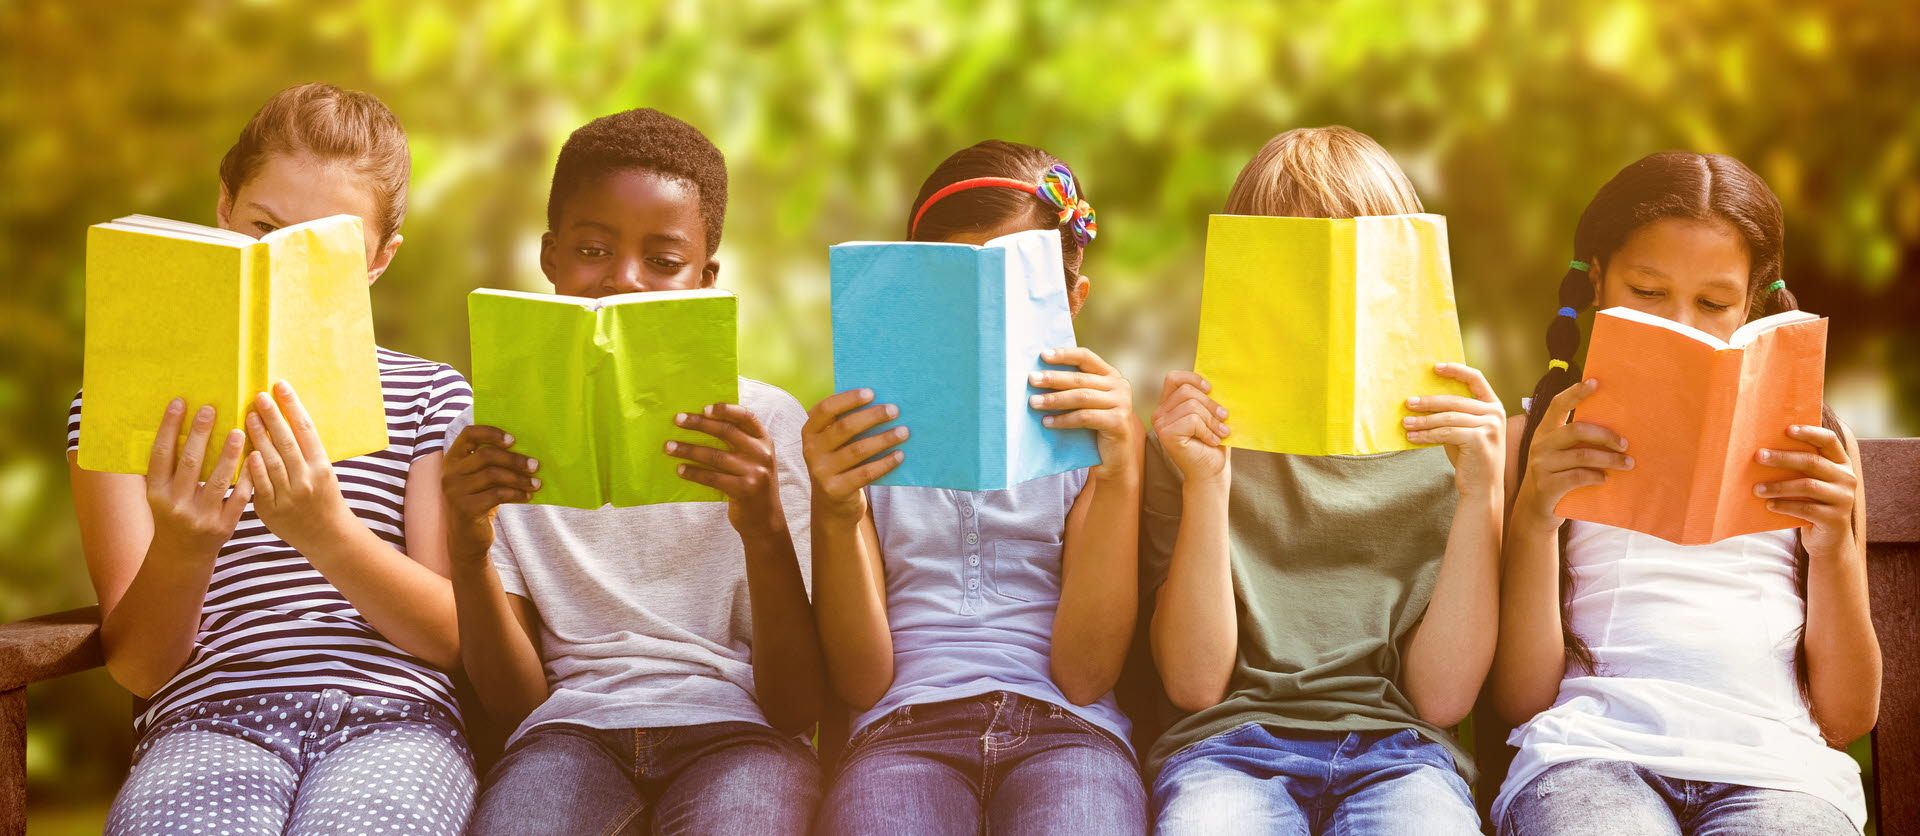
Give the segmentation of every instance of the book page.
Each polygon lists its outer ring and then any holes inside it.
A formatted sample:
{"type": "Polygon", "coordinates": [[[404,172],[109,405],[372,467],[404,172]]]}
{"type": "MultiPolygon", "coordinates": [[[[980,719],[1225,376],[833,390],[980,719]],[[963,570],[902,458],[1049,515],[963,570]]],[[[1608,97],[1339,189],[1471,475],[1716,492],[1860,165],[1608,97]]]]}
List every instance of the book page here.
{"type": "Polygon", "coordinates": [[[1435,363],[1465,363],[1464,348],[1457,316],[1444,217],[1436,215],[1397,215],[1353,218],[1353,364],[1350,371],[1351,419],[1336,440],[1336,453],[1374,453],[1423,447],[1408,440],[1401,420],[1412,414],[1406,407],[1406,398],[1421,395],[1472,395],[1466,384],[1436,374],[1435,363]]]}
{"type": "MultiPolygon", "coordinates": [[[[146,474],[156,432],[168,403],[176,396],[185,399],[189,411],[182,427],[183,436],[197,408],[211,404],[217,409],[212,438],[223,441],[230,429],[242,428],[247,385],[240,378],[244,347],[243,282],[255,251],[151,234],[100,224],[87,231],[82,428],[77,465],[92,471],[146,474]]],[[[203,460],[202,479],[210,475],[218,451],[203,460]]]]}
{"type": "Polygon", "coordinates": [[[593,370],[606,363],[606,353],[594,346],[596,314],[577,304],[482,289],[468,295],[475,424],[497,427],[515,436],[514,452],[538,459],[542,485],[529,502],[595,509],[607,503],[604,471],[591,391],[593,370]]]}
{"type": "Polygon", "coordinates": [[[664,452],[668,440],[719,448],[726,444],[710,434],[679,428],[672,421],[677,413],[697,414],[713,403],[738,403],[736,300],[730,292],[702,292],[698,295],[666,297],[667,291],[649,295],[665,297],[642,304],[618,304],[601,309],[593,349],[605,353],[594,372],[593,411],[607,462],[608,502],[621,507],[671,502],[722,502],[726,498],[720,491],[680,478],[675,469],[683,461],[664,452]]]}
{"type": "Polygon", "coordinates": [[[1739,328],[1731,335],[1728,344],[1737,347],[1749,345],[1759,336],[1782,326],[1821,318],[1816,315],[1802,310],[1792,310],[1778,313],[1750,321],[1739,328]]]}
{"type": "Polygon", "coordinates": [[[1337,385],[1343,398],[1352,390],[1348,382],[1330,375],[1334,353],[1351,356],[1352,343],[1335,335],[1350,332],[1350,317],[1337,324],[1330,302],[1345,280],[1337,277],[1328,220],[1215,214],[1209,221],[1195,369],[1213,385],[1210,396],[1228,410],[1229,447],[1313,455],[1329,453],[1330,394],[1337,385]]]}
{"type": "Polygon", "coordinates": [[[989,246],[1005,249],[1002,296],[1004,305],[1002,332],[1004,360],[999,369],[1003,420],[998,428],[990,425],[983,430],[1002,439],[983,438],[983,448],[992,458],[999,478],[986,481],[1007,488],[1036,478],[1100,464],[1094,432],[1086,429],[1051,429],[1040,423],[1047,413],[1031,408],[1029,396],[1051,391],[1030,386],[1027,378],[1032,372],[1047,369],[1078,371],[1077,367],[1041,363],[1040,356],[1045,350],[1077,345],[1062,263],[1060,233],[1056,230],[1031,230],[989,241],[989,246]]]}
{"type": "Polygon", "coordinates": [[[222,228],[140,214],[135,214],[122,217],[101,226],[187,240],[198,240],[230,246],[247,246],[255,243],[256,239],[243,233],[222,228]]]}
{"type": "Polygon", "coordinates": [[[264,332],[266,345],[253,369],[252,392],[268,391],[276,380],[288,380],[313,419],[329,458],[335,462],[386,449],[389,444],[372,318],[365,250],[358,218],[338,216],[280,230],[262,243],[270,270],[265,287],[255,289],[254,321],[264,332]]]}

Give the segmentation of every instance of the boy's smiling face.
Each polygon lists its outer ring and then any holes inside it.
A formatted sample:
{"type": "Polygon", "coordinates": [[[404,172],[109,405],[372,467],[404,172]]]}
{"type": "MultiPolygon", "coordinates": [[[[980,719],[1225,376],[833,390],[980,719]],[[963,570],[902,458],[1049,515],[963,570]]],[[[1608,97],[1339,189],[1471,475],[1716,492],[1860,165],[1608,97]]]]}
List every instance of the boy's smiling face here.
{"type": "Polygon", "coordinates": [[[556,227],[543,235],[540,261],[544,273],[559,294],[593,298],[632,292],[710,288],[716,283],[719,263],[709,255],[697,186],[643,169],[626,169],[585,182],[565,197],[557,215],[556,227]]]}

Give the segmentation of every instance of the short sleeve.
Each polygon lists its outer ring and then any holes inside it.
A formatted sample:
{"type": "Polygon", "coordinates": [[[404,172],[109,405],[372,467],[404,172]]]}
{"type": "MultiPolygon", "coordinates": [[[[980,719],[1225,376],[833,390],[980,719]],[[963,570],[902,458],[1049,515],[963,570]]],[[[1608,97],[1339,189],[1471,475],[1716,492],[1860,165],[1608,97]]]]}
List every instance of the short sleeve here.
{"type": "Polygon", "coordinates": [[[497,509],[494,522],[495,534],[494,541],[489,554],[503,589],[508,594],[531,600],[517,562],[517,558],[507,538],[502,531],[500,517],[520,510],[510,504],[497,509]]]}
{"type": "Polygon", "coordinates": [[[82,393],[77,391],[70,404],[67,420],[67,431],[66,450],[70,453],[76,452],[79,446],[82,405],[82,393]]]}
{"type": "Polygon", "coordinates": [[[457,420],[466,414],[471,422],[472,391],[466,379],[450,366],[442,364],[436,367],[428,389],[421,400],[421,413],[416,424],[418,428],[412,454],[414,459],[444,451],[450,438],[449,430],[457,420]]]}

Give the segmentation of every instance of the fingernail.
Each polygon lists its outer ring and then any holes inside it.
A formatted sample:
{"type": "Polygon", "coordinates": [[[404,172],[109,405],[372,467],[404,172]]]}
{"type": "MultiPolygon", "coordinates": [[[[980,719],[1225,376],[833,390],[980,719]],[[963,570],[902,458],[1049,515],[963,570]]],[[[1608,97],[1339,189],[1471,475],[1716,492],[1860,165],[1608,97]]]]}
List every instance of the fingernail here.
{"type": "Polygon", "coordinates": [[[1036,372],[1034,373],[1030,373],[1029,380],[1030,385],[1038,386],[1043,384],[1045,380],[1045,375],[1041,373],[1036,372]]]}
{"type": "Polygon", "coordinates": [[[1634,468],[1635,462],[1633,458],[1629,456],[1624,458],[1624,468],[1629,470],[1634,468]]]}
{"type": "Polygon", "coordinates": [[[1203,379],[1200,387],[1202,392],[1211,392],[1211,382],[1203,379]]]}
{"type": "Polygon", "coordinates": [[[676,466],[676,471],[677,475],[684,476],[687,472],[687,467],[683,465],[676,466]]]}
{"type": "Polygon", "coordinates": [[[1414,425],[1414,419],[1410,417],[1403,419],[1403,426],[1411,429],[1414,425]]]}
{"type": "Polygon", "coordinates": [[[282,394],[287,394],[291,393],[292,389],[290,385],[286,380],[282,379],[275,384],[274,390],[282,394]]]}
{"type": "Polygon", "coordinates": [[[897,406],[889,404],[885,408],[885,413],[888,418],[893,418],[898,416],[899,410],[897,406]]]}
{"type": "Polygon", "coordinates": [[[689,420],[689,416],[684,413],[677,413],[674,419],[676,424],[683,425],[689,420]]]}
{"type": "Polygon", "coordinates": [[[209,405],[204,405],[196,413],[198,419],[203,420],[210,420],[214,413],[214,408],[209,405]]]}
{"type": "Polygon", "coordinates": [[[1228,410],[1224,407],[1216,407],[1215,411],[1218,418],[1222,420],[1226,419],[1228,415],[1228,410]]]}
{"type": "Polygon", "coordinates": [[[871,389],[864,388],[859,390],[858,395],[863,401],[870,400],[875,396],[871,389]]]}
{"type": "Polygon", "coordinates": [[[510,446],[514,444],[515,438],[510,434],[506,434],[503,439],[504,445],[510,446]]]}
{"type": "Polygon", "coordinates": [[[1044,416],[1042,420],[1043,425],[1050,427],[1054,424],[1054,420],[1053,416],[1044,416]]]}
{"type": "Polygon", "coordinates": [[[168,403],[167,412],[170,414],[177,414],[185,409],[185,401],[181,398],[174,398],[168,403]]]}
{"type": "Polygon", "coordinates": [[[665,443],[665,450],[670,453],[674,452],[678,446],[677,442],[669,441],[665,443]]]}
{"type": "Polygon", "coordinates": [[[894,437],[903,439],[907,437],[909,432],[907,428],[903,426],[895,428],[893,432],[894,437]]]}
{"type": "Polygon", "coordinates": [[[1623,438],[1618,441],[1618,451],[1623,452],[1627,450],[1629,443],[1627,439],[1623,438]]]}
{"type": "Polygon", "coordinates": [[[711,416],[715,414],[715,406],[710,405],[704,408],[703,408],[702,412],[704,415],[711,416]]]}
{"type": "Polygon", "coordinates": [[[536,472],[540,466],[540,462],[534,458],[528,458],[526,461],[526,467],[529,472],[536,472]]]}
{"type": "Polygon", "coordinates": [[[1765,496],[1768,492],[1766,484],[1756,484],[1754,490],[1755,494],[1758,496],[1765,496]]]}
{"type": "Polygon", "coordinates": [[[1597,379],[1590,378],[1585,381],[1585,383],[1589,389],[1593,389],[1597,388],[1598,383],[1597,379]]]}
{"type": "Polygon", "coordinates": [[[1420,403],[1420,398],[1416,396],[1407,398],[1407,405],[1410,407],[1418,407],[1420,403]]]}
{"type": "Polygon", "coordinates": [[[534,490],[538,490],[541,488],[542,484],[541,480],[537,478],[533,478],[531,481],[531,484],[534,490]]]}
{"type": "Polygon", "coordinates": [[[1034,395],[1029,397],[1029,403],[1032,408],[1039,409],[1043,403],[1041,395],[1034,395]]]}
{"type": "Polygon", "coordinates": [[[1772,457],[1771,451],[1764,449],[1760,449],[1756,454],[1757,459],[1762,462],[1767,462],[1771,461],[1772,457]]]}
{"type": "Polygon", "coordinates": [[[1220,433],[1223,437],[1231,434],[1232,431],[1230,426],[1223,424],[1221,426],[1221,433],[1220,433]]]}

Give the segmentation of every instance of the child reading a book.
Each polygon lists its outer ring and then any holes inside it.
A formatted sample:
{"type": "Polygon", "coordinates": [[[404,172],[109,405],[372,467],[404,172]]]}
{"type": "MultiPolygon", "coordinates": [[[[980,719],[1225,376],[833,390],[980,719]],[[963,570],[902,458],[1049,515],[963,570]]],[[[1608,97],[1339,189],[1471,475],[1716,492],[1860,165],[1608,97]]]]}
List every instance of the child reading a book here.
{"type": "MultiPolygon", "coordinates": [[[[90,575],[99,596],[106,663],[114,678],[146,702],[137,719],[134,765],[108,816],[109,833],[212,832],[334,833],[370,831],[384,821],[408,821],[424,833],[460,834],[472,809],[476,781],[446,669],[459,662],[439,483],[445,426],[468,404],[467,383],[450,367],[380,348],[377,363],[389,444],[384,450],[331,464],[299,396],[283,383],[253,399],[245,432],[212,439],[213,410],[176,400],[164,411],[146,477],[71,469],[74,499],[90,575]],[[200,481],[201,465],[209,454],[219,458],[210,478],[200,481]]],[[[360,217],[366,232],[368,282],[384,272],[401,244],[410,163],[406,138],[395,116],[373,96],[312,83],[279,92],[256,113],[220,166],[219,226],[259,237],[280,227],[341,213],[360,217]]],[[[86,430],[80,397],[70,410],[68,445],[71,460],[86,430]]]]}
{"type": "MultiPolygon", "coordinates": [[[[761,382],[739,377],[740,404],[719,403],[672,420],[681,427],[710,434],[720,447],[668,441],[658,455],[682,458],[681,477],[723,491],[727,502],[684,502],[590,509],[522,503],[542,484],[539,462],[514,451],[514,437],[494,426],[466,425],[451,443],[444,487],[451,508],[450,539],[464,663],[491,716],[518,727],[488,781],[472,830],[476,833],[622,833],[647,831],[805,833],[819,799],[818,763],[802,738],[818,718],[824,687],[808,594],[808,491],[798,432],[806,413],[789,394],[761,382]]],[[[581,297],[713,287],[719,274],[718,248],[727,201],[727,172],[721,152],[696,128],[658,111],[638,108],[595,119],[567,138],[554,168],[540,267],[559,294],[581,297]]]]}
{"type": "MultiPolygon", "coordinates": [[[[821,811],[821,830],[833,834],[919,833],[938,821],[943,832],[1142,833],[1146,825],[1145,798],[1123,717],[1111,693],[1125,655],[1135,614],[1137,512],[1142,431],[1132,413],[1129,384],[1114,368],[1084,347],[1061,346],[1041,355],[1045,362],[1077,370],[1034,372],[1030,408],[1048,412],[1045,427],[1094,429],[1101,463],[996,490],[970,491],[871,484],[903,461],[898,446],[916,420],[861,389],[836,393],[811,410],[803,434],[814,494],[817,613],[829,670],[840,697],[858,712],[841,768],[821,811]],[[863,438],[857,436],[897,418],[900,424],[863,438]]],[[[988,140],[952,154],[924,182],[909,214],[909,240],[977,244],[1027,229],[1059,230],[1070,310],[1078,314],[1093,284],[1080,270],[1086,246],[1097,232],[1094,215],[1067,166],[1040,148],[988,140]]]]}
{"type": "Polygon", "coordinates": [[[1852,833],[1864,825],[1865,811],[1857,765],[1839,748],[1869,731],[1876,719],[1881,671],[1878,644],[1868,612],[1864,509],[1855,440],[1828,410],[1820,424],[1783,427],[1800,449],[1760,449],[1755,458],[1779,470],[1779,479],[1749,486],[1771,510],[1805,522],[1794,528],[1730,537],[1702,545],[1680,545],[1627,529],[1555,517],[1555,507],[1570,490],[1630,472],[1646,438],[1627,438],[1577,417],[1583,398],[1627,380],[1584,380],[1573,360],[1580,347],[1579,311],[1620,306],[1683,323],[1725,340],[1750,318],[1798,308],[1781,275],[1784,231],[1780,203],[1762,180],[1739,161],[1721,155],[1666,152],[1631,163],[1600,189],[1579,220],[1548,339],[1552,359],[1524,414],[1510,423],[1510,521],[1505,548],[1500,640],[1489,691],[1519,750],[1492,810],[1502,834],[1759,832],[1852,833]]]}
{"type": "MultiPolygon", "coordinates": [[[[1172,705],[1183,713],[1148,750],[1157,832],[1172,834],[1235,832],[1478,833],[1478,819],[1463,771],[1465,758],[1447,731],[1472,709],[1495,643],[1504,414],[1484,376],[1469,366],[1448,363],[1434,365],[1433,390],[1405,392],[1412,416],[1402,421],[1408,441],[1436,446],[1368,455],[1291,455],[1225,447],[1233,417],[1209,396],[1210,382],[1190,371],[1167,374],[1153,421],[1155,443],[1147,455],[1142,538],[1151,654],[1172,705]],[[1473,396],[1439,395],[1444,377],[1466,384],[1473,396]]],[[[1372,139],[1349,128],[1291,130],[1272,139],[1241,172],[1226,202],[1229,214],[1336,218],[1421,213],[1421,203],[1401,169],[1372,139]]]]}

